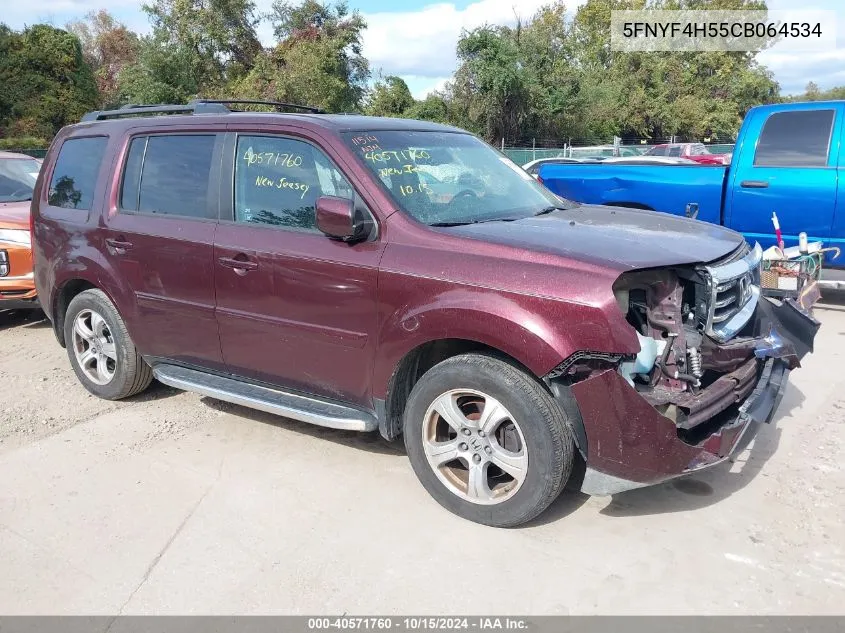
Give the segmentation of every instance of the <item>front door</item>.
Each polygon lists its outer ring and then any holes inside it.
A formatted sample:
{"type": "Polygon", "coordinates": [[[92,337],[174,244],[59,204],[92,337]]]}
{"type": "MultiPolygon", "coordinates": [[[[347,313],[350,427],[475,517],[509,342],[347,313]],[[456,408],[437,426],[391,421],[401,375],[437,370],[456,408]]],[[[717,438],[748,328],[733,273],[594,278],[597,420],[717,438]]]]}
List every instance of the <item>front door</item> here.
{"type": "Polygon", "coordinates": [[[116,208],[109,214],[104,232],[105,248],[117,264],[134,297],[134,313],[125,315],[138,346],[147,355],[223,370],[222,358],[215,316],[213,240],[217,224],[216,180],[223,134],[176,134],[136,136],[131,140],[124,164],[116,208]]]}
{"type": "Polygon", "coordinates": [[[356,199],[354,189],[332,160],[314,144],[298,138],[244,133],[232,136],[229,153],[234,172],[232,221],[221,221],[215,240],[217,315],[224,360],[231,373],[292,389],[364,406],[371,406],[370,382],[376,335],[377,268],[383,247],[378,239],[350,245],[327,237],[316,229],[315,202],[322,194],[356,199]]]}
{"type": "Polygon", "coordinates": [[[829,241],[836,205],[838,181],[837,163],[839,131],[841,127],[841,109],[839,105],[817,103],[794,110],[769,112],[764,110],[753,113],[754,118],[746,123],[743,139],[758,139],[756,144],[746,141],[733,157],[728,195],[730,204],[725,213],[725,225],[744,234],[750,243],[757,241],[765,248],[777,242],[771,218],[774,211],[777,215],[786,246],[797,245],[799,232],[806,232],[811,240],[829,241]]]}

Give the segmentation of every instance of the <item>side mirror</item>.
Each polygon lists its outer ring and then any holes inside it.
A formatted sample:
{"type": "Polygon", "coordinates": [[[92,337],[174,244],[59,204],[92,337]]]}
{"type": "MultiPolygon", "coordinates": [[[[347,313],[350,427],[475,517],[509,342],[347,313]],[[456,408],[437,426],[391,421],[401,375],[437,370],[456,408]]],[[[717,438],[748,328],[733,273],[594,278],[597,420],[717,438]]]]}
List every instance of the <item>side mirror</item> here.
{"type": "Polygon", "coordinates": [[[359,219],[359,215],[355,209],[354,201],[346,198],[331,196],[320,196],[316,202],[316,224],[318,229],[330,238],[346,241],[355,241],[366,237],[366,230],[365,223],[359,219]]]}

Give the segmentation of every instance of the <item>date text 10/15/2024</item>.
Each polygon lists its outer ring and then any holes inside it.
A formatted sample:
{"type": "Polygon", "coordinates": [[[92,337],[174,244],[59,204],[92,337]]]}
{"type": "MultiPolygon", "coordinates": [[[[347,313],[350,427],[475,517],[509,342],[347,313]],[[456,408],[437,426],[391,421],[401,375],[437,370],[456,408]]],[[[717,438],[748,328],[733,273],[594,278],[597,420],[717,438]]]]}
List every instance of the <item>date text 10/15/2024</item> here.
{"type": "Polygon", "coordinates": [[[529,624],[524,618],[512,617],[449,617],[427,616],[408,616],[395,618],[387,617],[360,617],[348,616],[332,617],[309,617],[307,625],[308,630],[348,630],[417,631],[422,630],[437,631],[456,630],[460,631],[483,630],[528,630],[529,624]]]}

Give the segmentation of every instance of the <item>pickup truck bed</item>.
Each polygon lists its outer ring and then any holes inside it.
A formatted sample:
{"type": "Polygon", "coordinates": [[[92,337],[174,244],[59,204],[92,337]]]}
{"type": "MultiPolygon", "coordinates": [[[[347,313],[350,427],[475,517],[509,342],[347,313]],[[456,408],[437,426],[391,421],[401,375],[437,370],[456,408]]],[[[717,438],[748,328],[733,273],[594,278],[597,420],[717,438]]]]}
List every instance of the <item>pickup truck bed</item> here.
{"type": "Polygon", "coordinates": [[[687,203],[696,202],[699,206],[698,219],[721,225],[722,199],[727,167],[695,164],[663,165],[606,165],[600,163],[593,163],[544,165],[540,172],[540,179],[555,193],[569,199],[592,204],[602,204],[663,211],[684,216],[687,203]]]}

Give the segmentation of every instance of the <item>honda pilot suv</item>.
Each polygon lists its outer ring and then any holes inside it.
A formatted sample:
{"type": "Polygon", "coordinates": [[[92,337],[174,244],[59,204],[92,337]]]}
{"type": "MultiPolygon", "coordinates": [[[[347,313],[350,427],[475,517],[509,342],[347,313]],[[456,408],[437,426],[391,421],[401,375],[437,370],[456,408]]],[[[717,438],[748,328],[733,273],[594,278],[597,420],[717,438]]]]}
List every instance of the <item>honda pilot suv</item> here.
{"type": "Polygon", "coordinates": [[[773,415],[790,371],[811,348],[818,324],[796,300],[771,301],[759,291],[760,248],[725,228],[646,211],[576,204],[555,196],[496,150],[463,130],[427,122],[330,114],[273,103],[274,112],[236,112],[239,102],[197,101],[185,106],[136,107],[92,113],[58,133],[37,180],[32,208],[36,283],[41,302],[83,387],[110,401],[138,394],[155,378],[168,385],[313,424],[403,439],[412,468],[427,491],[446,509],[471,520],[495,526],[514,526],[535,518],[557,498],[578,460],[583,462],[583,492],[600,495],[646,486],[717,464],[740,450],[773,415]]]}

